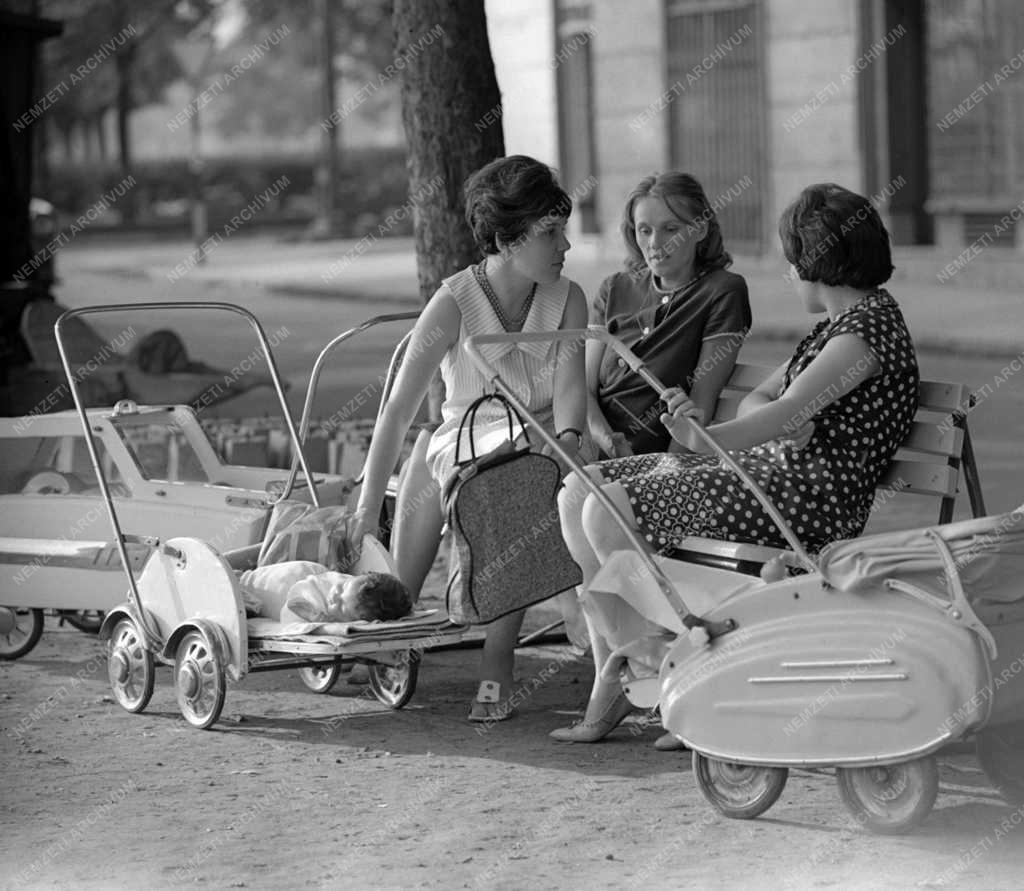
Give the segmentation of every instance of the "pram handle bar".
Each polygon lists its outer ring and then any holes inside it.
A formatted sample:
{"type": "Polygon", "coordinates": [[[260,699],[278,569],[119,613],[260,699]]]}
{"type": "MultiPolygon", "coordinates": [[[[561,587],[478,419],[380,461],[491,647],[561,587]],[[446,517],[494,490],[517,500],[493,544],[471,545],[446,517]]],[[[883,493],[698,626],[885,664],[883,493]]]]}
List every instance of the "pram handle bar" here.
{"type": "Polygon", "coordinates": [[[65,311],[54,324],[55,337],[61,361],[73,400],[85,433],[85,441],[114,533],[114,540],[129,581],[129,600],[137,607],[143,632],[155,640],[160,639],[147,626],[137,585],[126,550],[126,538],[120,526],[87,415],[71,365],[63,337],[63,328],[70,319],[80,316],[114,312],[130,312],[164,310],[217,310],[235,313],[248,321],[255,333],[266,358],[269,372],[282,409],[282,414],[292,440],[296,445],[296,456],[303,470],[314,506],[320,506],[313,477],[308,467],[294,423],[289,410],[271,348],[262,326],[253,314],[242,307],[230,303],[201,301],[197,302],[163,301],[137,304],[108,304],[77,308],[65,311]]]}
{"type": "MultiPolygon", "coordinates": [[[[500,377],[477,350],[478,345],[490,343],[520,343],[577,340],[583,338],[601,341],[615,352],[634,372],[638,374],[661,396],[668,389],[627,346],[600,326],[590,326],[586,329],[570,329],[556,332],[512,333],[470,336],[465,345],[466,351],[492,384],[499,385],[500,377]]],[[[812,572],[818,567],[771,500],[751,477],[702,425],[692,418],[686,418],[690,425],[715,454],[738,476],[757,498],[782,534],[802,565],[812,572]]],[[[628,531],[631,541],[639,544],[640,540],[617,510],[612,509],[612,514],[623,529],[628,531]]],[[[567,456],[553,437],[540,430],[542,437],[565,460],[567,456]]],[[[647,547],[642,545],[637,549],[646,554],[647,547]]],[[[592,491],[599,493],[599,487],[591,485],[592,491]]],[[[647,557],[647,562],[654,567],[654,562],[647,557]]],[[[576,470],[577,462],[569,462],[576,470]]],[[[589,483],[589,475],[581,474],[589,483]]],[[[601,497],[603,505],[607,498],[601,497]]]]}
{"type": "MultiPolygon", "coordinates": [[[[370,328],[383,323],[413,320],[419,318],[419,312],[404,312],[373,317],[360,324],[341,333],[328,342],[318,355],[311,371],[298,430],[298,442],[303,445],[309,432],[313,402],[321,373],[329,355],[344,342],[370,328]]],[[[402,345],[407,341],[410,335],[406,334],[393,354],[392,359],[388,367],[377,416],[378,420],[396,374],[402,345]]],[[[298,469],[297,456],[293,460],[288,479],[281,498],[287,498],[294,486],[298,469]]],[[[360,475],[357,484],[362,481],[360,475]]]]}

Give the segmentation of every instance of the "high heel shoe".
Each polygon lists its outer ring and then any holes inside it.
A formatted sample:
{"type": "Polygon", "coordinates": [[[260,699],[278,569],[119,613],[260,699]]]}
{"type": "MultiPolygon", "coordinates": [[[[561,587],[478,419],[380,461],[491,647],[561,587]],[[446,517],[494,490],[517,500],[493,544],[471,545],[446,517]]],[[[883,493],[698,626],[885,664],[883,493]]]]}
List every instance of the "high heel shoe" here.
{"type": "Polygon", "coordinates": [[[655,740],[653,745],[656,750],[663,751],[683,751],[687,748],[684,742],[670,732],[666,732],[655,740]]]}
{"type": "Polygon", "coordinates": [[[622,691],[607,705],[596,720],[592,720],[585,718],[570,727],[556,729],[550,732],[549,736],[558,741],[580,743],[593,743],[601,740],[619,725],[635,708],[622,691]]]}

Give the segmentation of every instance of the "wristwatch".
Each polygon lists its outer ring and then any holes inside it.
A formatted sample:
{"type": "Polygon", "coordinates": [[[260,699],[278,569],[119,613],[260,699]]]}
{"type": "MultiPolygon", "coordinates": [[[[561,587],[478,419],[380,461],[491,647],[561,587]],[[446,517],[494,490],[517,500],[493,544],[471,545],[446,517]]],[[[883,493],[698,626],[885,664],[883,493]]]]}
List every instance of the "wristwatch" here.
{"type": "Polygon", "coordinates": [[[576,438],[576,449],[577,451],[581,450],[583,443],[583,435],[581,431],[575,428],[566,428],[556,433],[556,438],[561,439],[566,434],[574,434],[576,438]]]}

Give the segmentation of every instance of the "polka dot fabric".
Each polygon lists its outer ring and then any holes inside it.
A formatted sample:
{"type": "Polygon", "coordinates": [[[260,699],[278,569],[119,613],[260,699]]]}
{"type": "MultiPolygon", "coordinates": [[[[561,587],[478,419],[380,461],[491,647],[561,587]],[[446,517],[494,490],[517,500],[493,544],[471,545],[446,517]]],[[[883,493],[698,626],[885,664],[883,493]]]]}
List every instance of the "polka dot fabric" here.
{"type": "MultiPolygon", "coordinates": [[[[822,320],[797,347],[787,368],[781,392],[810,364],[832,337],[855,333],[867,344],[878,361],[881,371],[813,416],[814,434],[802,450],[776,441],[731,453],[771,497],[808,550],[816,551],[831,541],[857,536],[866,524],[877,485],[908,432],[918,406],[919,376],[913,345],[897,303],[885,290],[878,289],[835,318],[822,320]]],[[[641,532],[658,550],[672,549],[681,537],[690,535],[784,547],[787,543],[752,493],[716,457],[685,453],[635,456],[603,462],[600,466],[606,481],[619,481],[628,493],[641,532]]]]}

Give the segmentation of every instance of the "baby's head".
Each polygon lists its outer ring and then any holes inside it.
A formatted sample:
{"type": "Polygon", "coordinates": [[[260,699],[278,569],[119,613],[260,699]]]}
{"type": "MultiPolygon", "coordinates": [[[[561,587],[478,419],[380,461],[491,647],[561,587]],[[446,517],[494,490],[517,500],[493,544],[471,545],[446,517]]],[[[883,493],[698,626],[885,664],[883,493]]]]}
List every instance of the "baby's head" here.
{"type": "Polygon", "coordinates": [[[395,576],[385,573],[373,571],[353,576],[343,586],[340,595],[341,604],[344,614],[355,620],[391,620],[400,618],[408,614],[413,607],[411,595],[405,585],[395,576]]]}

